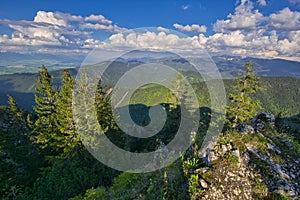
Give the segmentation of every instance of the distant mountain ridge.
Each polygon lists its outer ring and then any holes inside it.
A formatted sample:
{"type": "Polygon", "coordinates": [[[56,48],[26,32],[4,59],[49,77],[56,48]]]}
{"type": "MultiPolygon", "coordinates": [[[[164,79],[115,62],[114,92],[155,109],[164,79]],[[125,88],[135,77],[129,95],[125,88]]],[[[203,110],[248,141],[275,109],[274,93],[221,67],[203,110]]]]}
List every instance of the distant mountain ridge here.
{"type": "MultiPolygon", "coordinates": [[[[38,72],[38,68],[43,64],[51,71],[58,70],[64,68],[76,68],[80,66],[86,56],[85,54],[74,55],[56,54],[45,54],[39,53],[25,54],[5,52],[0,52],[0,74],[29,73],[34,73],[38,72]]],[[[225,78],[229,78],[235,76],[237,71],[242,68],[245,63],[249,60],[253,60],[254,67],[257,71],[257,75],[264,76],[291,76],[300,78],[300,62],[281,59],[269,59],[239,56],[221,55],[216,55],[211,57],[222,74],[225,78]]],[[[171,52],[159,52],[137,51],[138,50],[127,53],[114,61],[130,64],[153,63],[157,63],[175,66],[175,69],[186,70],[192,70],[190,65],[186,59],[171,52]]],[[[198,57],[190,57],[189,59],[195,60],[198,57]]]]}
{"type": "MultiPolygon", "coordinates": [[[[221,74],[224,79],[230,79],[236,76],[238,70],[242,69],[245,63],[249,60],[253,61],[255,70],[257,75],[262,76],[275,87],[279,87],[278,95],[284,94],[289,95],[294,91],[293,97],[297,94],[299,94],[300,82],[300,62],[283,60],[281,59],[266,59],[246,57],[236,56],[220,55],[212,57],[221,74]],[[285,87],[280,88],[280,84],[285,87]]],[[[117,59],[109,66],[107,71],[104,74],[104,82],[113,85],[124,73],[133,68],[144,63],[156,63],[170,66],[177,70],[182,70],[187,77],[190,77],[193,84],[202,81],[201,76],[194,73],[195,69],[193,67],[186,59],[171,53],[159,53],[155,52],[150,54],[146,52],[135,51],[129,54],[117,59]]],[[[25,68],[20,68],[16,67],[8,68],[10,73],[0,75],[0,105],[7,105],[7,94],[14,96],[19,104],[28,110],[31,110],[34,100],[34,96],[36,81],[38,74],[37,72],[43,61],[36,60],[31,61],[38,63],[31,70],[36,71],[36,73],[25,73],[27,68],[26,63],[24,64],[25,68]]],[[[79,68],[82,57],[73,58],[71,61],[78,64],[64,66],[56,63],[67,62],[69,58],[66,58],[62,55],[54,57],[51,55],[47,55],[48,62],[54,59],[58,59],[51,65],[46,65],[51,74],[55,76],[54,85],[56,86],[60,85],[60,78],[62,74],[62,68],[68,68],[74,78],[75,77],[79,68]]],[[[24,60],[30,61],[30,58],[38,58],[43,55],[34,55],[27,57],[23,54],[21,55],[13,53],[8,54],[0,53],[1,63],[8,62],[14,58],[18,63],[14,64],[21,64],[23,60],[18,60],[18,56],[24,60]]],[[[0,65],[0,74],[6,72],[7,68],[0,65]]],[[[99,63],[94,66],[102,65],[104,63],[99,63]]],[[[290,101],[287,105],[293,105],[290,101]]],[[[188,59],[198,59],[194,57],[188,59]]],[[[278,94],[274,91],[272,92],[278,94]]]]}

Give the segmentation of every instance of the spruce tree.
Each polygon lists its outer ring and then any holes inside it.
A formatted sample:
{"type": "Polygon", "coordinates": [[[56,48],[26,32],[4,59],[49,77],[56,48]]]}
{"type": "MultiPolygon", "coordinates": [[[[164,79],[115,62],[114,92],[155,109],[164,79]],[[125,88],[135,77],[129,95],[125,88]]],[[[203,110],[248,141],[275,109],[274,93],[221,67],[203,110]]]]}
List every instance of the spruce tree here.
{"type": "Polygon", "coordinates": [[[112,89],[105,90],[102,85],[100,80],[97,86],[97,88],[95,96],[95,104],[97,112],[97,116],[100,126],[101,124],[102,131],[103,129],[105,133],[106,132],[110,129],[114,129],[116,126],[111,109],[111,106],[109,97],[109,93],[110,93],[112,89]]]}
{"type": "Polygon", "coordinates": [[[0,161],[0,169],[1,173],[0,178],[0,198],[5,198],[1,194],[6,195],[7,198],[14,198],[26,187],[32,187],[32,185],[39,173],[39,169],[41,166],[42,162],[41,158],[38,154],[38,152],[31,140],[31,134],[30,129],[27,125],[24,117],[25,113],[17,104],[13,97],[8,96],[8,101],[9,105],[6,109],[6,111],[3,117],[5,118],[4,123],[7,124],[7,128],[2,130],[0,128],[0,154],[2,155],[2,159],[0,161]]]}
{"type": "Polygon", "coordinates": [[[92,80],[95,77],[89,74],[89,73],[85,68],[78,74],[78,79],[74,87],[73,102],[73,107],[74,119],[76,123],[76,132],[80,137],[82,142],[86,145],[93,147],[98,145],[98,140],[95,140],[95,138],[103,133],[99,128],[99,123],[97,117],[97,109],[94,109],[96,104],[95,95],[93,91],[97,86],[97,82],[92,80]]]}
{"type": "Polygon", "coordinates": [[[62,85],[60,89],[57,97],[56,106],[56,125],[58,128],[60,134],[57,137],[57,148],[61,148],[62,149],[64,153],[68,153],[72,152],[75,148],[80,146],[80,138],[75,129],[75,123],[73,118],[72,105],[72,94],[74,85],[74,81],[70,74],[67,70],[64,70],[62,78],[62,85]]]}
{"type": "Polygon", "coordinates": [[[37,80],[38,84],[36,88],[35,101],[36,105],[34,107],[35,114],[37,115],[37,119],[35,122],[33,132],[35,134],[36,142],[41,145],[42,148],[46,148],[49,150],[54,152],[58,150],[56,141],[57,141],[59,136],[59,132],[55,122],[57,117],[56,112],[56,106],[57,92],[53,88],[53,78],[48,72],[47,68],[43,65],[41,71],[39,72],[40,76],[37,80]]]}
{"type": "Polygon", "coordinates": [[[231,103],[231,105],[227,107],[227,112],[230,119],[230,123],[232,123],[232,127],[236,127],[240,123],[246,122],[252,118],[260,107],[260,101],[253,99],[252,94],[262,89],[258,84],[259,78],[254,75],[253,65],[252,61],[248,61],[245,65],[245,71],[238,71],[238,78],[235,79],[237,85],[234,87],[235,93],[231,93],[229,96],[231,103]]]}

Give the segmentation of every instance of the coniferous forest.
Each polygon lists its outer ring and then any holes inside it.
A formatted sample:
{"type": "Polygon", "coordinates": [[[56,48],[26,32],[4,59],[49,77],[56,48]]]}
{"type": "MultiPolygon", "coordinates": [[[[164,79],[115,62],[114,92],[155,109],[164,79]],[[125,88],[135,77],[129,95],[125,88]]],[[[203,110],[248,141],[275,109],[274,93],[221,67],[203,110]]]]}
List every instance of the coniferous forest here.
{"type": "Polygon", "coordinates": [[[128,1],[124,0],[80,1],[65,0],[59,1],[44,0],[40,1],[0,0],[0,200],[300,200],[300,0],[206,0],[128,1]]]}
{"type": "MultiPolygon", "coordinates": [[[[243,199],[297,199],[299,193],[300,114],[299,91],[300,79],[284,77],[258,77],[253,74],[253,64],[248,62],[235,80],[224,80],[228,99],[226,123],[216,144],[205,158],[200,157],[200,147],[209,125],[210,118],[209,97],[205,85],[200,82],[193,84],[201,105],[199,127],[192,145],[180,158],[165,168],[149,173],[137,173],[121,172],[106,166],[93,157],[83,144],[76,130],[72,107],[72,97],[74,86],[74,79],[67,70],[63,71],[59,86],[54,84],[54,76],[43,66],[40,70],[37,81],[33,111],[29,112],[18,105],[12,96],[8,96],[8,106],[1,106],[0,114],[0,199],[7,199],[194,199],[221,199],[241,197],[243,199]]],[[[173,98],[166,88],[154,85],[138,89],[131,101],[132,117],[137,124],[144,125],[149,123],[149,106],[159,103],[163,106],[167,114],[167,121],[160,133],[147,139],[132,137],[122,132],[115,123],[112,115],[108,85],[102,85],[100,80],[95,97],[98,121],[108,138],[116,145],[131,152],[145,152],[157,150],[171,141],[179,128],[180,116],[180,105],[173,98]],[[155,102],[155,96],[165,95],[165,103],[155,102]]]]}

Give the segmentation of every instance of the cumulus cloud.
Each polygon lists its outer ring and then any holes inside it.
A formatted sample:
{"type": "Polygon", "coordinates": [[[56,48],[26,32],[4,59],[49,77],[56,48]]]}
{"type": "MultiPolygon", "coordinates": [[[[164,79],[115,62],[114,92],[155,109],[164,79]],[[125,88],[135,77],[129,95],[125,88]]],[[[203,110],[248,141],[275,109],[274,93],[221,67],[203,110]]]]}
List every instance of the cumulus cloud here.
{"type": "Polygon", "coordinates": [[[269,16],[270,21],[269,25],[274,28],[278,30],[282,30],[286,31],[293,30],[299,30],[300,28],[300,12],[294,11],[295,12],[291,11],[289,8],[285,8],[283,9],[277,13],[274,13],[269,16]]]}
{"type": "MultiPolygon", "coordinates": [[[[216,33],[202,40],[207,42],[205,44],[208,49],[213,52],[219,52],[224,51],[228,53],[260,56],[269,57],[296,56],[300,56],[300,41],[299,37],[300,25],[300,13],[296,11],[292,11],[288,8],[285,8],[275,13],[265,16],[256,9],[254,9],[253,3],[249,0],[241,0],[239,5],[235,9],[234,14],[229,14],[225,20],[217,20],[214,26],[214,30],[216,33]]],[[[263,6],[265,5],[266,1],[257,1],[263,6]]]]}
{"type": "Polygon", "coordinates": [[[153,31],[147,31],[142,33],[138,32],[132,32],[127,34],[121,33],[114,34],[110,37],[108,41],[101,43],[100,48],[118,49],[119,48],[123,49],[128,47],[133,48],[138,48],[156,50],[161,50],[177,52],[185,52],[192,51],[196,49],[201,47],[197,36],[191,37],[180,37],[173,33],[169,33],[153,31]]]}
{"type": "MultiPolygon", "coordinates": [[[[99,43],[98,48],[109,49],[115,49],[113,50],[128,48],[137,48],[170,51],[177,53],[188,53],[188,55],[192,55],[193,53],[197,53],[197,50],[205,49],[209,52],[216,53],[242,55],[265,57],[292,56],[300,56],[299,47],[299,39],[293,41],[289,39],[285,38],[280,39],[276,31],[272,31],[267,35],[263,35],[263,33],[259,36],[256,34],[245,34],[239,30],[228,33],[217,33],[207,37],[202,34],[191,37],[183,37],[170,33],[150,31],[140,33],[132,32],[128,34],[118,33],[111,36],[108,41],[99,43]]],[[[295,32],[289,36],[292,38],[296,38],[299,36],[300,32],[295,32]]]]}
{"type": "Polygon", "coordinates": [[[102,15],[92,15],[94,14],[91,15],[87,17],[85,17],[85,21],[89,21],[96,22],[104,24],[112,24],[112,21],[107,19],[102,15]]]}
{"type": "Polygon", "coordinates": [[[157,31],[168,33],[170,32],[169,29],[159,26],[157,27],[157,31]]]}
{"type": "Polygon", "coordinates": [[[76,49],[88,48],[92,48],[99,45],[99,41],[92,38],[92,34],[91,30],[97,30],[114,33],[126,30],[114,24],[111,20],[107,19],[102,15],[91,15],[86,17],[73,15],[67,13],[55,12],[38,11],[33,21],[23,20],[18,21],[12,20],[0,20],[0,25],[4,25],[9,27],[15,31],[10,36],[6,35],[0,35],[0,43],[3,47],[1,51],[12,49],[22,49],[21,45],[30,47],[37,46],[55,46],[58,48],[76,49]],[[18,46],[20,47],[13,48],[13,46],[18,46]]]}
{"type": "MultiPolygon", "coordinates": [[[[160,33],[154,32],[147,32],[142,34],[132,33],[125,35],[121,33],[115,34],[110,37],[109,41],[99,47],[125,47],[127,46],[139,48],[161,49],[172,51],[185,51],[191,53],[198,48],[205,48],[208,52],[215,53],[253,56],[264,57],[294,58],[300,57],[300,29],[298,23],[298,12],[285,8],[280,11],[271,14],[267,16],[263,16],[259,11],[254,9],[253,5],[250,1],[244,0],[238,5],[234,14],[230,14],[228,19],[224,20],[229,25],[230,29],[224,27],[214,34],[207,36],[201,33],[197,36],[183,38],[166,31],[161,31],[164,29],[157,28],[160,33]],[[248,17],[254,15],[253,19],[248,17]],[[292,24],[287,24],[288,20],[292,24]]],[[[175,25],[183,30],[185,26],[179,25],[175,25]]]]}
{"type": "MultiPolygon", "coordinates": [[[[255,8],[251,0],[241,0],[235,9],[234,13],[228,15],[226,19],[220,19],[215,22],[213,26],[215,33],[205,36],[203,33],[207,31],[207,27],[202,25],[195,24],[187,25],[174,24],[173,26],[180,31],[189,32],[193,32],[199,34],[191,37],[180,37],[173,32],[163,27],[158,27],[152,31],[148,31],[141,33],[132,31],[124,33],[125,28],[120,27],[102,15],[79,16],[66,13],[39,11],[32,21],[20,20],[21,21],[7,20],[0,20],[0,25],[8,26],[15,31],[10,35],[6,34],[0,35],[0,51],[17,51],[31,47],[38,46],[37,52],[85,52],[89,49],[96,48],[124,48],[128,47],[152,49],[162,49],[175,52],[178,51],[194,52],[196,48],[204,48],[209,52],[227,54],[246,55],[264,57],[300,57],[300,12],[285,8],[265,16],[260,11],[255,8]],[[92,32],[96,30],[109,32],[113,33],[107,41],[100,41],[94,38],[92,32]]],[[[259,0],[259,4],[263,6],[265,1],[259,0]]]]}
{"type": "Polygon", "coordinates": [[[174,27],[179,30],[181,31],[190,32],[196,32],[200,33],[201,32],[205,32],[207,31],[207,27],[204,25],[200,25],[196,24],[188,25],[184,26],[176,23],[172,25],[174,26],[172,27],[174,27]]]}
{"type": "Polygon", "coordinates": [[[253,3],[249,0],[242,0],[240,5],[235,8],[235,12],[234,14],[230,14],[226,17],[229,19],[223,20],[219,20],[215,23],[213,28],[215,32],[228,32],[236,30],[241,30],[250,31],[256,29],[258,23],[259,24],[263,19],[263,15],[257,10],[253,10],[253,3]]]}
{"type": "Polygon", "coordinates": [[[67,25],[66,20],[57,18],[58,17],[55,17],[53,12],[50,12],[38,11],[36,16],[34,18],[34,22],[42,22],[52,24],[52,25],[65,26],[67,25]]]}

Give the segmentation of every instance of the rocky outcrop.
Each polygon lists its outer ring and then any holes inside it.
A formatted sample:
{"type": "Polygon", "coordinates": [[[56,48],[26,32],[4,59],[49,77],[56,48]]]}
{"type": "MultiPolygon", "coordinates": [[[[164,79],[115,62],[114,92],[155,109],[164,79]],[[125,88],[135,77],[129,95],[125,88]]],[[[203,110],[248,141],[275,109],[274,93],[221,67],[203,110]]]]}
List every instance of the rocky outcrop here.
{"type": "Polygon", "coordinates": [[[204,160],[208,165],[210,167],[204,167],[195,171],[205,175],[210,169],[210,173],[213,173],[212,177],[210,177],[211,182],[205,184],[203,179],[201,179],[201,184],[202,188],[206,190],[204,194],[198,198],[205,199],[209,199],[213,200],[218,199],[226,199],[230,200],[239,199],[255,199],[253,196],[254,187],[253,181],[254,179],[262,183],[263,181],[259,174],[252,169],[247,167],[250,158],[248,153],[242,155],[239,150],[232,145],[234,144],[219,144],[214,147],[207,156],[204,160]],[[225,161],[225,157],[232,159],[230,162],[225,161]]]}
{"type": "Polygon", "coordinates": [[[251,124],[252,125],[244,124],[246,123],[239,124],[235,127],[235,131],[236,131],[242,134],[252,134],[256,132],[260,132],[264,130],[266,126],[269,126],[274,127],[275,125],[276,119],[275,115],[265,112],[263,112],[258,114],[250,120],[251,124]]]}
{"type": "MultiPolygon", "coordinates": [[[[288,156],[285,157],[286,161],[282,163],[275,162],[273,158],[270,153],[264,153],[258,150],[255,146],[249,144],[245,144],[248,150],[254,157],[253,159],[258,159],[263,162],[263,167],[262,165],[258,166],[255,162],[250,162],[248,166],[255,169],[261,170],[262,166],[264,171],[269,171],[264,178],[269,190],[286,195],[293,199],[297,199],[300,194],[300,184],[299,186],[300,180],[300,158],[296,159],[296,160],[288,156]]],[[[281,150],[276,146],[272,144],[268,143],[268,149],[272,151],[277,154],[281,154],[281,150]]]]}
{"type": "MultiPolygon", "coordinates": [[[[256,134],[257,141],[252,143],[247,141],[243,144],[245,149],[241,152],[232,141],[226,144],[219,143],[212,148],[207,150],[206,157],[202,158],[206,166],[195,171],[200,172],[204,177],[208,170],[212,174],[210,181],[201,180],[200,184],[205,191],[201,197],[203,199],[258,199],[255,195],[257,191],[257,187],[261,187],[260,191],[260,195],[266,197],[275,193],[284,195],[292,199],[299,199],[300,193],[300,156],[292,152],[293,150],[293,145],[291,142],[280,135],[274,135],[274,133],[266,129],[267,126],[275,127],[275,116],[269,113],[260,113],[251,120],[251,125],[241,124],[235,128],[240,134],[256,134]],[[235,165],[230,165],[230,163],[235,163],[235,165]]],[[[242,140],[236,140],[239,142],[242,140]]]]}
{"type": "Polygon", "coordinates": [[[256,116],[251,119],[251,125],[255,130],[256,131],[260,131],[264,130],[264,129],[267,124],[273,126],[275,126],[275,122],[276,120],[275,115],[265,112],[263,112],[256,115],[256,116]]]}
{"type": "Polygon", "coordinates": [[[242,134],[250,134],[255,133],[255,129],[250,125],[244,124],[239,124],[235,129],[236,131],[242,134]]]}

